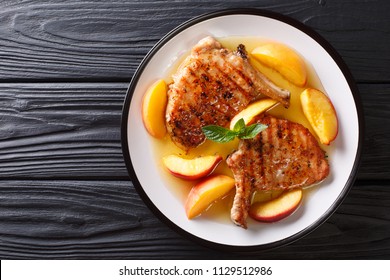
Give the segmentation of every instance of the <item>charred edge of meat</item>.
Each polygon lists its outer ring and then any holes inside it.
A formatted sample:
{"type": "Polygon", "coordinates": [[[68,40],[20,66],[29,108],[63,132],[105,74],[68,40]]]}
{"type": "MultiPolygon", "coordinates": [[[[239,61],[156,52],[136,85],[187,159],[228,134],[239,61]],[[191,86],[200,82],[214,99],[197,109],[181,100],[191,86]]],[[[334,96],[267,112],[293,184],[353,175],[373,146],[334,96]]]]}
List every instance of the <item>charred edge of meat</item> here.
{"type": "Polygon", "coordinates": [[[247,51],[246,50],[245,45],[241,44],[240,43],[237,47],[237,49],[235,53],[237,55],[243,58],[243,59],[247,59],[248,57],[247,51]]]}

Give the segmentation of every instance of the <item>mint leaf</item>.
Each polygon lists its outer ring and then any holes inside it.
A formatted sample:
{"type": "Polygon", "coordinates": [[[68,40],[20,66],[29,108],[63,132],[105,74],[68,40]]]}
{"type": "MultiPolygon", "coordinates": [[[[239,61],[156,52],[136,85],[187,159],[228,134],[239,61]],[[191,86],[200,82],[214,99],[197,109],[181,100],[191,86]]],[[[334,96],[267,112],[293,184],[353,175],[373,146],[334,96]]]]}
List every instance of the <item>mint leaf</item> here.
{"type": "Polygon", "coordinates": [[[242,133],[244,131],[245,127],[245,122],[243,118],[242,118],[238,120],[235,124],[233,128],[233,131],[238,133],[242,133]]]}
{"type": "Polygon", "coordinates": [[[245,129],[244,133],[238,136],[241,139],[249,139],[253,138],[262,131],[266,129],[267,127],[268,126],[263,124],[257,123],[249,126],[245,127],[245,129]]]}
{"type": "Polygon", "coordinates": [[[240,139],[249,139],[253,138],[262,131],[267,128],[267,126],[259,123],[256,123],[249,126],[245,126],[245,122],[242,117],[234,126],[232,130],[220,126],[214,125],[210,125],[202,127],[202,130],[206,138],[213,141],[221,143],[225,143],[231,141],[236,137],[240,139]]]}
{"type": "Polygon", "coordinates": [[[216,142],[223,143],[229,142],[233,140],[237,135],[235,132],[223,127],[215,125],[210,125],[202,127],[202,130],[206,137],[208,139],[216,142]]]}

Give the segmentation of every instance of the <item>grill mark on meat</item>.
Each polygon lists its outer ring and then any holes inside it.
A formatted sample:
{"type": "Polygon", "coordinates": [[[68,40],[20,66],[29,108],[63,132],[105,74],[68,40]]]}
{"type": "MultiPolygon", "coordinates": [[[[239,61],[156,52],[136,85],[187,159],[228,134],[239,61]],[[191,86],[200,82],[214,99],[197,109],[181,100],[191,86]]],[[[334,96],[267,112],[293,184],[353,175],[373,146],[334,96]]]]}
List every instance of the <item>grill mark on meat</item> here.
{"type": "MultiPolygon", "coordinates": [[[[265,94],[279,101],[287,107],[289,103],[289,92],[277,87],[251,66],[247,59],[237,55],[232,51],[222,48],[221,44],[211,37],[207,37],[198,43],[173,76],[173,83],[169,85],[168,96],[168,103],[166,111],[166,123],[168,133],[175,144],[186,151],[199,145],[206,139],[201,130],[202,126],[212,124],[227,127],[233,117],[251,102],[258,98],[261,94],[265,94]]],[[[240,52],[246,51],[242,45],[240,52]]]]}
{"type": "MultiPolygon", "coordinates": [[[[240,104],[242,104],[242,100],[239,98],[240,96],[231,93],[239,88],[239,86],[233,79],[225,75],[218,65],[212,69],[208,70],[211,76],[212,73],[215,78],[215,91],[221,94],[213,96],[215,97],[219,97],[219,102],[221,102],[228,107],[227,111],[222,112],[232,112],[229,114],[236,114],[240,109],[240,104]]],[[[207,75],[207,72],[199,68],[201,75],[207,75]]],[[[206,93],[207,89],[205,85],[204,91],[207,96],[208,94],[206,93]]],[[[212,78],[207,78],[208,83],[212,78]]]]}
{"type": "Polygon", "coordinates": [[[221,89],[227,87],[229,88],[229,93],[230,99],[234,96],[236,100],[229,100],[231,104],[231,108],[234,108],[235,112],[241,109],[242,104],[246,104],[248,99],[253,99],[256,95],[251,95],[247,93],[254,90],[251,84],[242,72],[235,68],[230,64],[228,59],[216,59],[214,67],[207,69],[207,71],[201,67],[199,69],[201,75],[207,75],[208,71],[210,78],[206,81],[211,81],[215,80],[220,82],[219,86],[221,89]],[[231,92],[240,91],[241,95],[235,95],[231,92]],[[213,75],[215,77],[213,80],[213,75]]]}
{"type": "MultiPolygon", "coordinates": [[[[195,88],[195,91],[201,92],[200,97],[201,101],[196,104],[201,107],[195,114],[199,113],[202,115],[213,110],[219,111],[221,116],[225,116],[226,120],[225,123],[229,123],[230,119],[241,109],[236,105],[242,103],[230,92],[239,87],[235,81],[228,77],[217,67],[214,68],[207,71],[199,65],[195,68],[190,66],[191,73],[186,80],[185,87],[189,87],[196,84],[197,90],[195,88]],[[226,91],[218,95],[213,95],[208,93],[210,87],[214,89],[215,92],[226,91]],[[196,71],[197,75],[194,74],[196,71]]],[[[193,99],[192,102],[196,102],[193,99]]]]}
{"type": "Polygon", "coordinates": [[[252,194],[256,191],[287,189],[309,186],[320,182],[328,176],[329,172],[329,166],[324,153],[321,149],[317,141],[308,129],[297,123],[282,119],[279,119],[265,114],[255,118],[254,122],[258,122],[268,125],[268,128],[260,133],[255,138],[246,140],[240,140],[237,151],[233,152],[227,159],[227,163],[234,175],[236,182],[236,193],[231,211],[231,217],[234,223],[244,228],[248,227],[246,222],[252,194]]]}
{"type": "Polygon", "coordinates": [[[238,88],[242,89],[242,94],[245,98],[246,100],[249,99],[253,99],[257,97],[258,97],[259,93],[255,90],[253,86],[253,82],[243,73],[242,69],[239,68],[234,66],[229,60],[225,60],[223,65],[218,65],[218,68],[225,76],[234,81],[238,88]]]}

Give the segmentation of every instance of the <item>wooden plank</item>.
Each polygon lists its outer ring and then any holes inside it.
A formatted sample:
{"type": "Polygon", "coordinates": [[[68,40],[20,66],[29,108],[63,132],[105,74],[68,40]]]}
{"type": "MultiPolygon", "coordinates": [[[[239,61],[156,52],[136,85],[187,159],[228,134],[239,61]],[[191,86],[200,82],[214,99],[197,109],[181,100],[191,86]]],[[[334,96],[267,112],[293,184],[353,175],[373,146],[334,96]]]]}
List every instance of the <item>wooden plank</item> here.
{"type": "Polygon", "coordinates": [[[102,178],[106,177],[127,178],[127,173],[123,160],[120,141],[120,132],[121,112],[127,84],[71,84],[63,83],[61,84],[0,84],[0,177],[6,177],[77,178],[102,178]]]}
{"type": "Polygon", "coordinates": [[[179,259],[184,258],[255,259],[373,259],[390,258],[390,216],[388,209],[390,202],[390,190],[386,184],[356,184],[341,206],[329,220],[309,235],[290,245],[270,251],[238,254],[231,254],[207,249],[183,238],[152,215],[140,199],[129,181],[95,181],[24,180],[20,181],[0,181],[0,259],[38,258],[43,259],[79,259],[90,258],[113,259],[179,259]]]}
{"type": "Polygon", "coordinates": [[[376,180],[381,179],[390,179],[390,148],[389,144],[390,134],[390,114],[389,116],[390,108],[390,88],[389,84],[383,84],[369,85],[359,85],[359,90],[361,94],[364,111],[365,125],[365,140],[361,165],[359,171],[358,179],[372,179],[376,180]]]}
{"type": "Polygon", "coordinates": [[[114,2],[73,1],[44,0],[39,2],[15,1],[6,0],[0,2],[0,81],[99,81],[129,81],[143,57],[162,36],[185,21],[202,14],[226,8],[247,7],[266,9],[284,14],[296,19],[315,29],[330,42],[343,57],[357,80],[366,82],[390,80],[390,72],[388,68],[390,61],[390,51],[388,47],[390,36],[390,23],[386,12],[390,7],[390,2],[385,0],[375,1],[352,2],[328,1],[290,1],[286,0],[275,2],[271,0],[261,1],[238,1],[230,0],[221,2],[199,1],[132,1],[118,0],[114,2]]]}
{"type": "MultiPolygon", "coordinates": [[[[36,84],[0,84],[0,178],[73,178],[114,178],[123,179],[128,177],[123,160],[120,142],[120,126],[122,105],[128,84],[124,83],[58,83],[36,84]]],[[[388,144],[390,137],[390,126],[386,124],[390,118],[390,102],[388,98],[390,90],[387,84],[360,84],[359,88],[364,106],[366,126],[366,133],[364,151],[358,179],[390,179],[390,151],[388,144]]]]}

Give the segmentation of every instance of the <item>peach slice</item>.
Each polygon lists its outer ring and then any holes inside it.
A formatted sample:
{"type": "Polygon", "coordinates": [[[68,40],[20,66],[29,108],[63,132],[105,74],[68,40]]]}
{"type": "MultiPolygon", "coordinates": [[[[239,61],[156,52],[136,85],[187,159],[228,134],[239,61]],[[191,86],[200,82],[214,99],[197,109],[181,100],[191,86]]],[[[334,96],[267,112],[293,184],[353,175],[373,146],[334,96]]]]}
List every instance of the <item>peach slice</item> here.
{"type": "Polygon", "coordinates": [[[270,201],[277,198],[278,197],[285,191],[281,189],[280,190],[266,191],[256,191],[252,197],[252,201],[251,202],[252,204],[257,203],[270,201]]]}
{"type": "Polygon", "coordinates": [[[322,92],[316,89],[311,88],[307,88],[301,93],[300,98],[303,111],[304,114],[313,128],[319,139],[322,144],[329,145],[336,137],[338,133],[338,120],[336,112],[332,103],[330,99],[322,92]]]}
{"type": "Polygon", "coordinates": [[[230,123],[230,129],[233,130],[234,126],[239,119],[243,118],[245,123],[246,124],[247,124],[257,115],[267,110],[276,104],[278,102],[272,99],[266,98],[267,99],[262,99],[252,103],[239,113],[233,117],[233,118],[230,123]]]}
{"type": "Polygon", "coordinates": [[[214,175],[205,179],[193,187],[190,192],[185,203],[185,209],[188,219],[191,219],[199,215],[211,205],[212,203],[226,195],[234,188],[235,184],[235,180],[231,177],[222,174],[220,175],[214,175]]]}
{"type": "Polygon", "coordinates": [[[204,156],[198,157],[192,159],[188,159],[182,158],[176,155],[171,155],[163,157],[163,163],[170,173],[175,176],[184,179],[191,180],[195,180],[206,176],[213,172],[217,165],[222,161],[222,157],[219,155],[204,156]]]}
{"type": "Polygon", "coordinates": [[[167,86],[164,80],[160,79],[154,83],[148,88],[143,97],[142,104],[142,118],[144,125],[146,129],[150,135],[156,138],[162,138],[166,135],[165,117],[165,113],[167,102],[167,86]]]}
{"type": "Polygon", "coordinates": [[[267,43],[255,48],[251,53],[257,60],[266,66],[274,69],[280,73],[284,77],[289,81],[296,85],[301,87],[305,85],[307,80],[307,72],[305,63],[298,53],[294,50],[283,44],[274,42],[272,43],[267,43]]]}
{"type": "Polygon", "coordinates": [[[302,189],[297,188],[285,192],[276,198],[270,201],[263,203],[258,202],[251,205],[249,212],[249,216],[258,221],[265,222],[275,222],[280,220],[288,216],[294,212],[299,206],[303,196],[302,189]]]}

